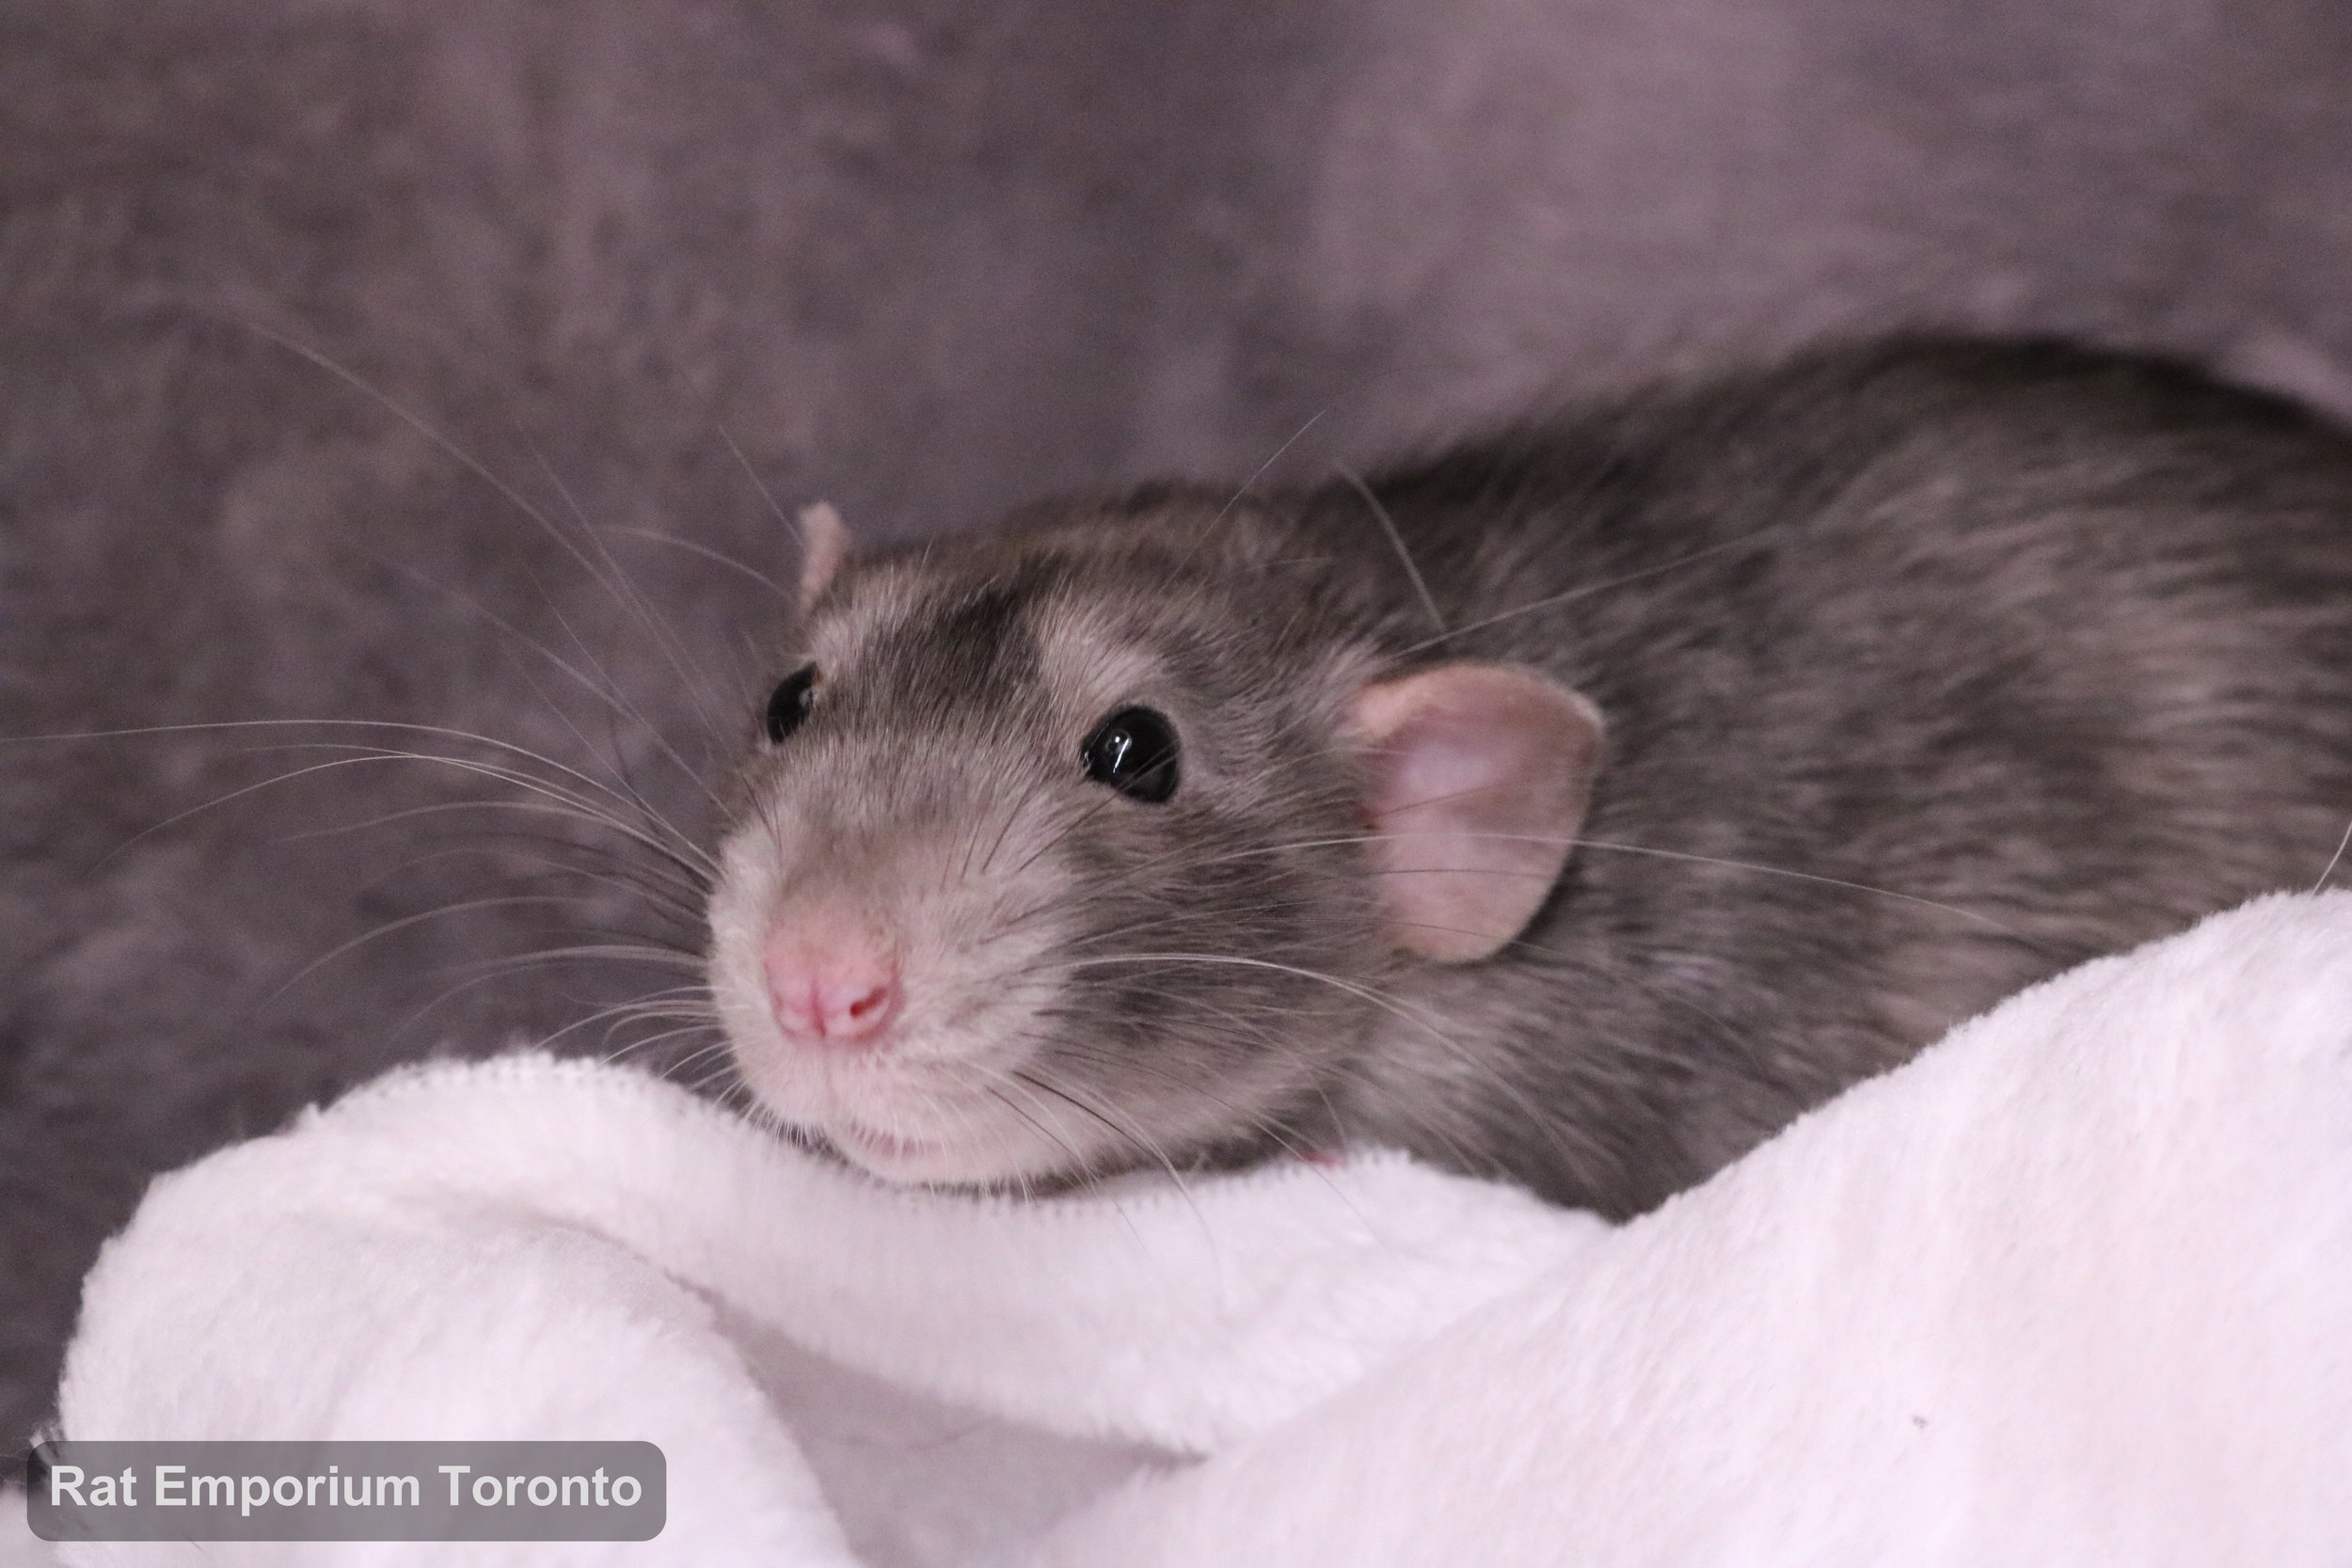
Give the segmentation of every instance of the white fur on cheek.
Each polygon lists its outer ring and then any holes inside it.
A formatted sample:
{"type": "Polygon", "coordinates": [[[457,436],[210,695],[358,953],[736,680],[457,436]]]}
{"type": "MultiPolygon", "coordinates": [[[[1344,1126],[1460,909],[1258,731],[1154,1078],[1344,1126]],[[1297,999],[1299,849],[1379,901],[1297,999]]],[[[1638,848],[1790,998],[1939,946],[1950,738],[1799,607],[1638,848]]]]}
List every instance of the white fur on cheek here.
{"type": "Polygon", "coordinates": [[[720,875],[709,901],[710,947],[707,969],[710,988],[723,1026],[740,1067],[757,1088],[759,1060],[786,1049],[770,1015],[760,948],[781,879],[782,846],[759,841],[773,837],[756,823],[733,835],[722,847],[720,875]]]}

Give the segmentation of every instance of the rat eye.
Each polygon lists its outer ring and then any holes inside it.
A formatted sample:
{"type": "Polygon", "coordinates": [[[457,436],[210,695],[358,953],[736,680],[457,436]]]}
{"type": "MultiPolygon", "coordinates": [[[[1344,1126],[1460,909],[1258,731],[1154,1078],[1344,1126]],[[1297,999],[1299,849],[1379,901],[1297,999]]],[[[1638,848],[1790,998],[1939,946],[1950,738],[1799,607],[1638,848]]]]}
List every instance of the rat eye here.
{"type": "Polygon", "coordinates": [[[766,706],[764,720],[765,731],[771,743],[780,743],[790,736],[804,721],[813,704],[813,689],[818,672],[813,664],[786,678],[772,692],[766,706]]]}
{"type": "Polygon", "coordinates": [[[1168,800],[1177,788],[1179,746],[1176,735],[1167,718],[1149,708],[1137,706],[1116,711],[1096,727],[1084,743],[1082,752],[1088,777],[1139,800],[1155,803],[1168,800]]]}

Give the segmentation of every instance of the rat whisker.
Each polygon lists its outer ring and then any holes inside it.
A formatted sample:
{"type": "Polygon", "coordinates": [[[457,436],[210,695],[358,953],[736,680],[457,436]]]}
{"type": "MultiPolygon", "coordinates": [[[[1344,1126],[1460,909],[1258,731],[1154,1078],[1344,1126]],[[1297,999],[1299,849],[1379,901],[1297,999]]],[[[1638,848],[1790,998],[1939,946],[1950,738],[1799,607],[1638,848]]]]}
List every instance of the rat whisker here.
{"type": "MultiPolygon", "coordinates": [[[[421,436],[487,485],[534,525],[624,608],[632,608],[633,592],[599,543],[598,549],[615,575],[609,578],[597,560],[574,541],[568,532],[503,479],[430,422],[379,387],[314,346],[249,318],[240,318],[238,325],[310,362],[361,393],[421,436]]],[[[655,617],[644,622],[659,641],[667,629],[655,617]]],[[[568,503],[570,497],[558,481],[558,488],[568,503]]]]}
{"type": "MultiPolygon", "coordinates": [[[[116,847],[108,861],[149,837],[249,795],[321,772],[360,763],[402,761],[459,769],[507,784],[570,809],[580,818],[636,841],[660,857],[686,866],[681,855],[701,853],[665,824],[656,824],[674,836],[663,842],[596,805],[592,796],[513,766],[456,755],[349,742],[290,743],[271,750],[328,750],[343,753],[331,761],[288,771],[225,792],[140,830],[116,847]]],[[[570,768],[518,746],[450,727],[374,721],[275,720],[233,721],[15,738],[21,740],[79,740],[195,732],[296,727],[365,728],[461,740],[520,755],[587,789],[618,800],[608,787],[570,768]]],[[[716,870],[715,862],[700,869],[716,870]]]]}
{"type": "Polygon", "coordinates": [[[2313,895],[2322,891],[2343,860],[2348,847],[2352,847],[2352,823],[2347,823],[2346,830],[2326,866],[2310,890],[2313,895]]]}
{"type": "Polygon", "coordinates": [[[600,568],[592,571],[596,581],[651,634],[665,661],[697,708],[707,736],[714,738],[722,733],[706,701],[707,672],[688,669],[691,659],[674,628],[644,595],[612,554],[600,531],[591,523],[570,489],[535,442],[524,432],[524,439],[541,471],[571,515],[580,532],[593,547],[600,568]]]}
{"type": "Polygon", "coordinates": [[[717,872],[716,863],[682,835],[657,817],[649,828],[634,824],[597,804],[592,798],[510,766],[455,755],[339,742],[295,743],[276,749],[290,751],[332,751],[342,753],[335,761],[294,771],[233,791],[145,831],[151,832],[168,827],[199,811],[210,810],[246,794],[333,767],[379,762],[406,762],[443,768],[501,783],[571,811],[577,818],[633,843],[692,877],[717,872]]]}
{"type": "MultiPolygon", "coordinates": [[[[589,888],[624,895],[651,907],[651,911],[691,932],[701,927],[701,889],[667,874],[667,866],[641,866],[603,846],[580,843],[558,836],[522,832],[479,832],[408,856],[366,885],[379,888],[397,877],[437,863],[454,861],[489,861],[505,869],[527,868],[527,874],[538,882],[584,888],[578,895],[584,901],[590,897],[589,888]],[[592,864],[565,857],[568,853],[590,858],[592,864]]],[[[347,826],[331,832],[346,832],[359,830],[347,826]]],[[[480,807],[498,802],[461,802],[480,807]]],[[[359,826],[383,826],[381,821],[359,826]]]]}
{"type": "Polygon", "coordinates": [[[591,959],[621,962],[692,973],[701,971],[702,963],[697,956],[642,943],[627,942],[591,942],[539,949],[528,954],[476,960],[459,967],[457,973],[512,973],[524,968],[591,959]]]}
{"type": "Polygon", "coordinates": [[[1449,635],[1445,620],[1419,568],[1412,559],[1400,531],[1387,508],[1373,490],[1358,473],[1343,465],[1334,465],[1334,470],[1362,499],[1381,528],[1434,626],[1441,636],[1449,635]]]}
{"type": "Polygon", "coordinates": [[[1558,608],[1666,573],[1676,571],[1709,558],[1754,544],[1760,537],[1774,531],[1778,525],[1770,525],[1753,533],[1713,545],[1661,563],[1598,581],[1585,584],[1514,607],[1471,623],[1455,627],[1400,650],[1397,657],[1407,658],[1452,641],[1529,614],[1558,608]]]}
{"type": "Polygon", "coordinates": [[[1257,483],[1330,409],[1327,406],[1312,415],[1237,487],[1227,502],[1200,532],[1178,563],[1180,571],[1188,565],[1199,549],[1216,531],[1226,518],[1257,483]]]}
{"type": "Polygon", "coordinates": [[[605,524],[604,531],[616,536],[635,538],[683,551],[735,572],[764,588],[787,604],[794,603],[796,598],[771,578],[737,558],[691,539],[652,530],[605,524]]]}
{"type": "MultiPolygon", "coordinates": [[[[1114,1118],[1073,1092],[1026,1070],[1014,1068],[1005,1075],[1008,1081],[1021,1086],[1033,1100],[1036,1093],[1051,1094],[1102,1124],[1115,1136],[1143,1154],[1168,1176],[1172,1187],[1189,1209],[1195,1220],[1214,1246],[1215,1235],[1196,1200],[1183,1172],[1159,1141],[1114,1118]]],[[[1121,1205],[1117,1210],[1140,1245],[1143,1239],[1121,1205]]],[[[1080,1158],[1081,1168],[1091,1170],[1091,1162],[1080,1158]]],[[[1056,1137],[1068,1150],[1067,1142],[1056,1137]]]]}
{"type": "MultiPolygon", "coordinates": [[[[719,798],[699,770],[680,754],[660,728],[644,715],[588,647],[569,620],[554,604],[552,595],[548,595],[548,612],[582,658],[605,685],[608,715],[616,715],[628,721],[649,740],[658,753],[701,790],[707,800],[716,804],[719,798]]],[[[658,816],[621,762],[622,751],[615,737],[608,736],[613,768],[628,799],[643,812],[658,816]]],[[[564,714],[564,724],[579,736],[578,727],[564,714]]],[[[582,744],[593,752],[597,750],[581,736],[582,744]]]]}
{"type": "MultiPolygon", "coordinates": [[[[542,587],[539,594],[579,654],[579,659],[568,658],[468,594],[406,564],[386,561],[385,566],[454,603],[590,695],[608,715],[616,713],[650,738],[670,763],[709,794],[699,770],[690,767],[663,738],[661,731],[629,701],[620,684],[588,649],[562,614],[554,610],[554,597],[542,587]]],[[[580,744],[583,752],[603,761],[622,786],[612,792],[650,816],[651,808],[616,762],[621,750],[616,743],[600,748],[582,731],[567,707],[553,697],[528,670],[517,667],[516,673],[539,699],[541,711],[553,715],[580,744]]]]}
{"type": "MultiPolygon", "coordinates": [[[[1867,894],[1922,907],[1967,920],[2022,942],[2042,945],[2036,938],[1980,911],[1878,885],[1748,861],[1585,837],[1449,832],[1446,836],[1564,846],[1573,848],[1646,856],[1778,877],[1867,894]]],[[[1405,840],[1424,834],[1360,832],[1286,841],[1210,856],[1172,856],[1134,868],[1137,875],[1152,874],[1172,866],[1193,868],[1281,854],[1304,849],[1405,840]]],[[[1105,882],[1089,891],[1105,891],[1117,884],[1105,882]]],[[[1401,874],[1389,868],[1371,868],[1378,874],[1401,874]]],[[[1445,868],[1427,868],[1441,875],[1445,868]]]]}
{"type": "MultiPolygon", "coordinates": [[[[717,423],[714,428],[774,519],[782,524],[803,551],[808,547],[807,531],[798,517],[788,514],[758,473],[724,423],[717,423]]],[[[769,586],[788,605],[798,608],[800,595],[770,581],[769,586]]]]}
{"type": "MultiPolygon", "coordinates": [[[[1229,955],[1177,953],[1151,953],[1077,958],[1067,962],[1067,968],[1077,969],[1121,963],[1187,963],[1273,970],[1326,985],[1357,997],[1415,1027],[1422,1035],[1468,1063],[1486,1066],[1476,1054],[1438,1026],[1436,1022],[1379,990],[1304,967],[1229,955]]],[[[1490,1085],[1515,1099],[1530,1117],[1530,1125],[1544,1128],[1545,1135],[1555,1139],[1565,1135],[1550,1125],[1542,1109],[1505,1078],[1493,1078],[1490,1085]]]]}
{"type": "Polygon", "coordinates": [[[338,944],[304,965],[262,1000],[262,1006],[269,1006],[318,970],[361,947],[414,927],[449,916],[501,908],[561,906],[571,902],[561,895],[516,895],[490,896],[453,902],[382,923],[357,937],[338,944]]]}

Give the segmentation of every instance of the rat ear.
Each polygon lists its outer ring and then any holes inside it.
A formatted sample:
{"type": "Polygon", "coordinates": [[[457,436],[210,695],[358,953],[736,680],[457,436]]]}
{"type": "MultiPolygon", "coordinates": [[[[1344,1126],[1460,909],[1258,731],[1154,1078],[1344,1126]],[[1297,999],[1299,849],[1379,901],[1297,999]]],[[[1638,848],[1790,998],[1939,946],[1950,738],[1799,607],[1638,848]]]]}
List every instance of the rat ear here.
{"type": "Polygon", "coordinates": [[[1365,808],[1373,836],[1367,847],[1396,939],[1405,949],[1445,963],[1487,958],[1518,934],[1549,895],[1584,818],[1601,753],[1602,723],[1597,710],[1582,696],[1528,669],[1460,662],[1370,686],[1358,693],[1353,709],[1355,738],[1371,775],[1365,808]]]}
{"type": "Polygon", "coordinates": [[[803,557],[800,585],[800,607],[804,612],[821,594],[848,556],[850,537],[837,511],[829,501],[819,501],[803,508],[798,517],[803,550],[803,557]]]}

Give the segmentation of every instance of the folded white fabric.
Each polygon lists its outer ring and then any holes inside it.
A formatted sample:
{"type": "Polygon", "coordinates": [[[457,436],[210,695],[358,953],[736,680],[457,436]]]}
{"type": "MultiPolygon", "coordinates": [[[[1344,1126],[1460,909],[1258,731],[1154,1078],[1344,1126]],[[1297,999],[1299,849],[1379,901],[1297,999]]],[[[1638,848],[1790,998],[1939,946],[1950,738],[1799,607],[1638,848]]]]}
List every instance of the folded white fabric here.
{"type": "Polygon", "coordinates": [[[61,1402],[70,1437],[646,1437],[669,1455],[670,1525],[649,1544],[77,1546],[69,1561],[480,1562],[1276,1564],[2342,1562],[2352,1558],[2352,895],[2271,898],[2026,992],[1890,1076],[1857,1088],[1697,1191],[1619,1230],[1385,1155],[1027,1204],[887,1190],[816,1162],[669,1087],[625,1071],[530,1058],[408,1072],[161,1181],[91,1275],[61,1402]]]}

